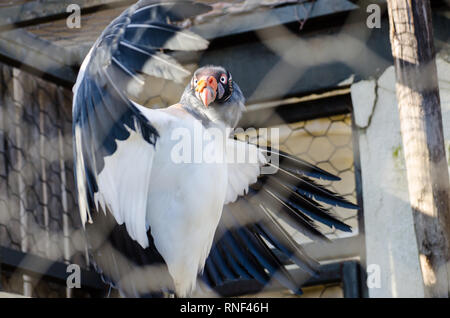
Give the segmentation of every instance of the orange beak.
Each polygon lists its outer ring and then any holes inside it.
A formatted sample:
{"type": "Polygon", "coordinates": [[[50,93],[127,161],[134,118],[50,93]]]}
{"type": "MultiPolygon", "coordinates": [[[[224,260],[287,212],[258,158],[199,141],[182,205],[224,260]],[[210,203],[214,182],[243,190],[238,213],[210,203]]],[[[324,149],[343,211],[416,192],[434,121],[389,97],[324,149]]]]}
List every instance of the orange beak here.
{"type": "Polygon", "coordinates": [[[217,92],[217,80],[212,76],[208,76],[200,79],[197,84],[195,90],[198,95],[198,96],[202,101],[205,107],[207,107],[215,100],[217,92]]]}

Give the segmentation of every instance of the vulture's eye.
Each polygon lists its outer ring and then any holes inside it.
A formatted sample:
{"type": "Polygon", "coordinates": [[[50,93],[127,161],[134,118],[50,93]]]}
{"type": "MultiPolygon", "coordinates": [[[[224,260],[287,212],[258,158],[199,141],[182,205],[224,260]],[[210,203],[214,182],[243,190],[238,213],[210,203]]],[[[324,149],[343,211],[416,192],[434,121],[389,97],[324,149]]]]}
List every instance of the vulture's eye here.
{"type": "Polygon", "coordinates": [[[227,77],[224,75],[223,74],[220,78],[220,82],[224,84],[228,83],[227,82],[227,77]]]}
{"type": "Polygon", "coordinates": [[[198,82],[198,79],[194,79],[194,80],[193,84],[194,82],[194,86],[197,86],[198,82]]]}

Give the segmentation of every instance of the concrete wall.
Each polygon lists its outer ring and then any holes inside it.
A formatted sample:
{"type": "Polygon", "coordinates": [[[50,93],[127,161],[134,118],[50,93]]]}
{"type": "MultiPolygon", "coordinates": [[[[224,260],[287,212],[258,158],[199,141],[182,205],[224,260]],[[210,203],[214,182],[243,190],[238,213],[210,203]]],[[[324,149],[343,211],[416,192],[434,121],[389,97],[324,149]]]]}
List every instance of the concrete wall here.
{"type": "MultiPolygon", "coordinates": [[[[376,80],[359,82],[352,85],[351,91],[356,123],[360,132],[359,138],[363,187],[365,232],[369,279],[372,286],[369,290],[369,297],[423,297],[424,293],[420,270],[418,253],[414,230],[412,213],[409,202],[406,174],[400,131],[400,127],[395,90],[395,71],[392,65],[376,80]]],[[[450,66],[449,59],[438,58],[437,62],[446,145],[447,151],[450,147],[450,66]]]]}

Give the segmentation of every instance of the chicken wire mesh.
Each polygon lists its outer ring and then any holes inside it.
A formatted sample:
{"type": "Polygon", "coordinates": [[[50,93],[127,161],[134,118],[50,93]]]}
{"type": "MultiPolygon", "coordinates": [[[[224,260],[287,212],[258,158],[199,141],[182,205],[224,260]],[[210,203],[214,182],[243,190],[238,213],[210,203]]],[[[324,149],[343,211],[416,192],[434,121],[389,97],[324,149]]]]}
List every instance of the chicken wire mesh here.
{"type": "MultiPolygon", "coordinates": [[[[84,237],[80,231],[81,224],[79,219],[75,195],[71,134],[71,92],[20,70],[4,65],[0,65],[0,212],[0,246],[42,257],[51,261],[79,264],[82,268],[87,268],[88,264],[85,256],[86,248],[84,237]]],[[[52,289],[52,283],[43,284],[39,278],[26,275],[21,278],[25,281],[22,293],[34,295],[62,295],[61,291],[45,293],[45,288],[52,289]],[[27,280],[32,291],[26,291],[27,280]]],[[[3,288],[7,288],[17,281],[15,273],[8,275],[1,275],[3,288]]],[[[16,286],[10,290],[21,289],[16,286]]]]}
{"type": "MultiPolygon", "coordinates": [[[[237,137],[241,139],[249,138],[249,142],[267,145],[274,144],[279,145],[279,149],[309,162],[339,177],[341,180],[336,182],[319,180],[317,182],[352,202],[356,202],[356,190],[352,133],[352,122],[351,113],[318,118],[270,127],[270,131],[276,128],[278,140],[271,140],[271,134],[265,129],[253,132],[249,129],[237,137]]],[[[323,204],[326,209],[333,213],[346,223],[352,227],[352,232],[342,232],[319,223],[317,227],[330,239],[334,239],[355,236],[359,234],[358,221],[358,211],[323,204]]],[[[289,225],[281,219],[277,219],[288,229],[288,232],[300,243],[306,243],[312,241],[289,225]]]]}
{"type": "MultiPolygon", "coordinates": [[[[76,203],[73,164],[71,116],[71,92],[20,70],[1,64],[0,112],[0,246],[35,255],[57,262],[80,264],[86,270],[89,266],[86,257],[86,245],[80,222],[76,203]]],[[[355,202],[355,188],[351,131],[351,116],[347,114],[305,121],[277,126],[280,132],[280,149],[300,157],[341,177],[342,181],[324,185],[355,202]]],[[[21,272],[3,270],[1,277],[2,288],[10,292],[38,297],[64,297],[69,294],[64,284],[46,280],[39,276],[21,272]]],[[[354,227],[353,236],[358,232],[356,212],[334,210],[339,216],[354,227]]],[[[340,295],[338,291],[326,292],[328,286],[314,288],[315,296],[340,295]]],[[[331,239],[341,237],[345,234],[328,229],[327,234],[331,239]]],[[[290,230],[299,243],[303,243],[307,241],[300,233],[290,230]]],[[[90,294],[77,292],[82,297],[90,294]]]]}
{"type": "MultiPolygon", "coordinates": [[[[318,118],[274,126],[269,128],[278,130],[279,139],[275,142],[281,150],[296,156],[338,176],[341,180],[337,182],[319,180],[318,183],[339,194],[351,202],[357,202],[355,170],[352,131],[352,115],[350,113],[318,118]]],[[[317,298],[344,298],[342,283],[331,283],[308,287],[303,289],[304,294],[300,296],[293,295],[289,290],[273,291],[265,291],[248,297],[294,297],[317,298]]],[[[325,208],[352,227],[352,231],[348,233],[329,228],[322,224],[316,225],[328,238],[332,240],[359,235],[358,211],[331,206],[324,204],[325,208]]],[[[304,244],[312,241],[307,237],[290,226],[283,219],[277,219],[299,244],[304,244]]],[[[273,142],[264,130],[263,134],[257,131],[253,136],[249,133],[249,141],[254,143],[261,142],[269,145],[273,142]]]]}
{"type": "MultiPolygon", "coordinates": [[[[323,181],[321,179],[320,183],[335,192],[341,195],[351,202],[356,202],[356,191],[352,135],[352,129],[351,114],[345,114],[321,118],[280,126],[280,149],[297,156],[341,178],[339,182],[323,181]]],[[[328,206],[339,218],[352,227],[352,233],[343,232],[328,228],[321,224],[319,226],[328,238],[334,239],[358,235],[358,219],[357,210],[350,210],[338,207],[334,207],[328,206]]],[[[297,241],[301,243],[308,241],[305,236],[292,229],[290,232],[297,241]]]]}

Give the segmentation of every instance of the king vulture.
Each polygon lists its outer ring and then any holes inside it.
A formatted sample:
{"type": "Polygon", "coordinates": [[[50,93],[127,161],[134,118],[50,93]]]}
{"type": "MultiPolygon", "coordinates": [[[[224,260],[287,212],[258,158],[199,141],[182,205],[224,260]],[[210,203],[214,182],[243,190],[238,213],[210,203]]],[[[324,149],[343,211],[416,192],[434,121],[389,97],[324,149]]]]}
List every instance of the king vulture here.
{"type": "Polygon", "coordinates": [[[245,106],[244,95],[228,69],[218,66],[203,66],[192,75],[173,56],[178,51],[197,51],[207,49],[208,42],[194,33],[179,27],[178,23],[211,10],[208,5],[184,1],[154,1],[142,0],[126,10],[107,27],[95,43],[82,64],[73,92],[73,136],[76,182],[81,220],[84,225],[94,266],[106,282],[120,291],[125,296],[134,297],[172,293],[179,297],[192,296],[200,285],[215,291],[231,281],[254,279],[265,286],[272,278],[297,294],[303,282],[292,277],[281,260],[289,259],[308,275],[317,274],[318,263],[307,255],[278,221],[283,221],[313,240],[328,240],[316,227],[316,221],[343,231],[351,231],[350,227],[334,216],[318,202],[354,209],[355,205],[318,184],[312,179],[339,180],[336,176],[284,152],[238,140],[228,133],[238,124],[245,106]],[[189,81],[178,103],[163,109],[150,109],[139,104],[132,98],[133,92],[143,90],[145,82],[156,78],[181,83],[190,76],[189,81]],[[199,131],[202,137],[199,144],[194,141],[180,151],[180,137],[194,136],[199,131]],[[213,160],[200,155],[200,160],[185,160],[190,151],[197,152],[197,146],[209,153],[213,160]],[[264,168],[274,166],[270,159],[274,156],[279,157],[279,163],[271,173],[263,173],[264,168]],[[229,160],[230,153],[244,153],[248,160],[229,160]]]}

